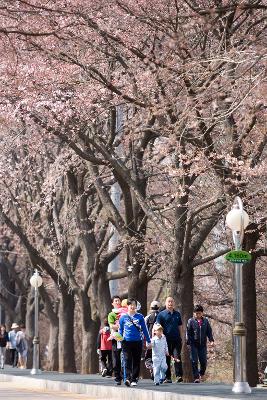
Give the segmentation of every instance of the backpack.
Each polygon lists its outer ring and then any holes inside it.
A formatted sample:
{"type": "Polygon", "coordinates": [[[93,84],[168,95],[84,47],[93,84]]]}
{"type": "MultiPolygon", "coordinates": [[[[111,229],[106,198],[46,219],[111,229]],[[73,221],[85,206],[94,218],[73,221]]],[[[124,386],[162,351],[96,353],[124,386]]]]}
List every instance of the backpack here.
{"type": "Polygon", "coordinates": [[[22,337],[17,345],[17,350],[19,353],[23,353],[26,349],[25,341],[22,337]]]}
{"type": "Polygon", "coordinates": [[[157,318],[158,314],[159,314],[159,310],[155,310],[157,311],[154,311],[150,314],[149,315],[147,319],[146,318],[146,322],[147,328],[149,332],[149,336],[152,337],[152,330],[157,318]]]}

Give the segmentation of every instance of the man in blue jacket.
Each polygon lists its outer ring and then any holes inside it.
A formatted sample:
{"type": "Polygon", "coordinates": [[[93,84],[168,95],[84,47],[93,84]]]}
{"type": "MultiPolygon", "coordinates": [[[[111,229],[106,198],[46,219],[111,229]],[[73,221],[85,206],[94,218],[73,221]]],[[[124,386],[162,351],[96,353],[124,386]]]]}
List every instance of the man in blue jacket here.
{"type": "Polygon", "coordinates": [[[144,318],[142,314],[136,312],[137,305],[137,301],[133,298],[127,299],[128,313],[122,315],[119,320],[119,332],[123,337],[122,348],[124,359],[126,374],[125,385],[135,387],[137,383],[139,377],[141,357],[143,344],[144,335],[148,344],[147,347],[151,349],[151,341],[145,322],[144,318]]]}
{"type": "Polygon", "coordinates": [[[195,383],[199,383],[203,377],[205,373],[207,365],[207,337],[212,346],[214,345],[214,341],[212,333],[212,329],[207,318],[203,316],[203,307],[200,305],[196,305],[194,308],[194,316],[188,320],[186,332],[186,337],[187,343],[190,347],[190,357],[192,364],[192,369],[195,383]],[[200,371],[198,368],[198,360],[200,364],[200,371]]]}
{"type": "Polygon", "coordinates": [[[172,297],[168,297],[165,303],[166,309],[160,312],[157,317],[157,323],[163,327],[163,332],[166,337],[169,352],[169,356],[166,357],[166,360],[168,368],[166,372],[166,378],[164,383],[172,383],[171,374],[171,370],[170,366],[171,362],[171,358],[173,359],[175,368],[176,382],[179,383],[183,381],[183,375],[181,358],[182,338],[182,320],[179,311],[174,309],[174,300],[172,297]]]}

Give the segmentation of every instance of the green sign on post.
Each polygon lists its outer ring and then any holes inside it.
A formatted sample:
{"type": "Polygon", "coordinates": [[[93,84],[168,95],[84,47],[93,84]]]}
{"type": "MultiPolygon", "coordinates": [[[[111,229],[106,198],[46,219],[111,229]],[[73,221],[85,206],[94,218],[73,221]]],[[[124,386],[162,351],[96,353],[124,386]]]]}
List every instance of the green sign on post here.
{"type": "Polygon", "coordinates": [[[225,259],[230,262],[235,263],[245,263],[251,261],[252,257],[251,254],[245,251],[239,250],[232,250],[225,255],[225,259]]]}

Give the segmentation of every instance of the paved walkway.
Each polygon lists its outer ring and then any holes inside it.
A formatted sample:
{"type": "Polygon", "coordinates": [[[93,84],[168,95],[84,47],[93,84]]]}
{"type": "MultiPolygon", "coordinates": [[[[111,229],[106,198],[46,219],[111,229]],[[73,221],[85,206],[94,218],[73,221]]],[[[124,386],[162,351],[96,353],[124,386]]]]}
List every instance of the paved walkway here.
{"type": "Polygon", "coordinates": [[[204,383],[198,384],[180,383],[164,384],[156,387],[151,380],[139,380],[137,388],[130,388],[123,386],[115,386],[113,379],[103,378],[98,375],[83,375],[70,373],[44,372],[39,375],[30,375],[30,370],[26,370],[14,369],[7,366],[4,370],[0,370],[0,382],[14,382],[18,385],[24,388],[39,389],[45,389],[59,391],[67,391],[67,392],[88,394],[88,397],[93,397],[105,399],[132,400],[210,400],[231,399],[242,400],[247,399],[267,400],[267,388],[253,388],[251,395],[238,395],[231,392],[232,386],[220,383],[216,384],[204,383]]]}

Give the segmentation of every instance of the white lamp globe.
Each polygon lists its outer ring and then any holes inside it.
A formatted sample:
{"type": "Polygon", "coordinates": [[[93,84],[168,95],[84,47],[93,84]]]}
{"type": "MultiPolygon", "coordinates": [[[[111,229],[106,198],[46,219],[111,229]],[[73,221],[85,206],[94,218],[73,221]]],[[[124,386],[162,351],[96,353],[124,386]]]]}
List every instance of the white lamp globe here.
{"type": "Polygon", "coordinates": [[[229,228],[233,231],[241,231],[242,217],[242,213],[243,215],[243,219],[244,229],[248,226],[249,222],[249,217],[247,213],[243,210],[243,211],[240,209],[234,208],[227,214],[226,219],[226,223],[229,228]]]}
{"type": "Polygon", "coordinates": [[[35,272],[31,278],[30,279],[30,283],[32,287],[37,288],[41,286],[42,284],[42,279],[40,275],[39,276],[38,272],[35,272]]]}

